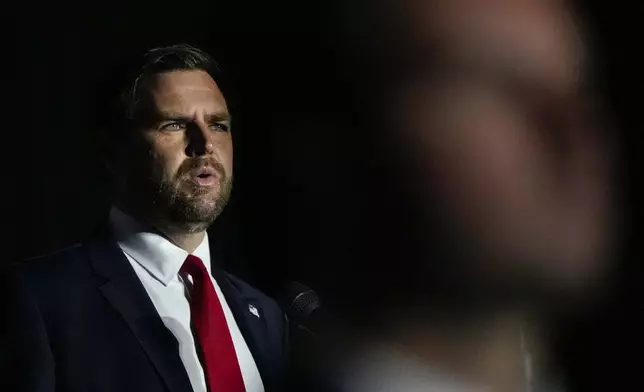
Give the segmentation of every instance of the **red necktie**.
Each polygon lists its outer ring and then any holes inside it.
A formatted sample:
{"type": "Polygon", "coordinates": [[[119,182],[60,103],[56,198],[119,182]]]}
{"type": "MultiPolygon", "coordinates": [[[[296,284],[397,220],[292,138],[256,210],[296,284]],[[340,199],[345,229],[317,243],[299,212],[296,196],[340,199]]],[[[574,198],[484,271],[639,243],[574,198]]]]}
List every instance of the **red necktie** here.
{"type": "Polygon", "coordinates": [[[192,277],[193,284],[190,302],[191,316],[201,347],[207,384],[209,392],[244,392],[245,388],[238,360],[232,339],[222,307],[208,272],[201,259],[193,255],[188,255],[182,267],[180,272],[192,277]]]}

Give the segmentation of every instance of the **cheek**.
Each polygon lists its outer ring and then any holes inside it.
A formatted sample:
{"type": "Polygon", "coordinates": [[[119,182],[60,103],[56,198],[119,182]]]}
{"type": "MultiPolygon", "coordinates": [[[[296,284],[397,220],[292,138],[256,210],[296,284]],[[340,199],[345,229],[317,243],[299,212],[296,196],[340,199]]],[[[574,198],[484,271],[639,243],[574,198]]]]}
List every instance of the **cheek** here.
{"type": "Polygon", "coordinates": [[[183,143],[160,139],[151,142],[148,149],[149,153],[150,161],[153,167],[151,169],[155,172],[157,176],[161,176],[166,179],[175,177],[180,166],[185,159],[185,148],[183,143]]]}
{"type": "Polygon", "coordinates": [[[233,167],[233,144],[231,135],[228,133],[217,137],[213,142],[213,144],[215,147],[215,156],[218,161],[223,165],[229,175],[232,173],[233,167]]]}

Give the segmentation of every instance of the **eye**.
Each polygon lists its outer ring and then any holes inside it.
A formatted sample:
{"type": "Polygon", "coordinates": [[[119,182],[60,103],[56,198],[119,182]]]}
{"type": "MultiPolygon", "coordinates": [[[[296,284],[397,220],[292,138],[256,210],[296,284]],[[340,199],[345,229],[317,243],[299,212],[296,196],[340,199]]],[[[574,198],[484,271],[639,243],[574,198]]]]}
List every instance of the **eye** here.
{"type": "Polygon", "coordinates": [[[229,132],[229,126],[225,124],[221,123],[215,123],[211,125],[211,128],[216,131],[225,132],[229,132]]]}
{"type": "Polygon", "coordinates": [[[186,128],[186,124],[185,123],[181,123],[175,122],[176,123],[171,123],[163,125],[161,128],[162,130],[173,131],[182,130],[186,128]]]}

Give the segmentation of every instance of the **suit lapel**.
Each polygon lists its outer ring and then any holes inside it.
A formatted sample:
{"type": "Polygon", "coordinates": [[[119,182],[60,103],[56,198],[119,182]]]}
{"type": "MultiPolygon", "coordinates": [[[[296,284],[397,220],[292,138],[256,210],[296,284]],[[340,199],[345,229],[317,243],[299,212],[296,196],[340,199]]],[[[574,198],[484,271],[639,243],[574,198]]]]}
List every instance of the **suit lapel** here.
{"type": "Polygon", "coordinates": [[[221,290],[250,351],[254,359],[266,390],[271,390],[270,385],[271,378],[269,372],[268,359],[265,354],[267,350],[262,346],[262,342],[267,341],[268,337],[263,335],[266,330],[265,319],[263,312],[256,298],[247,296],[235,287],[224,271],[213,264],[211,267],[212,274],[221,290]]]}
{"type": "Polygon", "coordinates": [[[116,243],[108,228],[104,228],[87,244],[90,260],[96,272],[108,280],[99,289],[108,301],[120,314],[136,338],[171,392],[192,391],[191,384],[180,357],[178,343],[176,339],[163,323],[143,286],[125,256],[116,243]]]}

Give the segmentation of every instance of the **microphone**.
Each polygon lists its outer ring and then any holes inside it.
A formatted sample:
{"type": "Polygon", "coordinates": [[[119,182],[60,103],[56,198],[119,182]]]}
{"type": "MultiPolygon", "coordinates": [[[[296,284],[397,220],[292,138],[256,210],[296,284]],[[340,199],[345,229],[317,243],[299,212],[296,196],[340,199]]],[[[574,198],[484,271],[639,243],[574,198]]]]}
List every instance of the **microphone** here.
{"type": "Polygon", "coordinates": [[[353,344],[350,328],[334,315],[333,311],[323,306],[317,293],[309,287],[299,282],[291,282],[285,286],[284,295],[284,308],[290,322],[290,356],[288,372],[289,390],[319,392],[317,391],[340,390],[335,384],[339,363],[344,360],[347,354],[345,350],[353,344]]]}
{"type": "Polygon", "coordinates": [[[287,315],[292,322],[292,326],[314,338],[322,317],[321,303],[317,294],[313,289],[299,282],[294,281],[287,284],[286,292],[287,304],[286,311],[287,315]]]}
{"type": "Polygon", "coordinates": [[[288,370],[288,390],[299,391],[303,390],[310,391],[319,391],[326,390],[319,385],[325,385],[327,377],[325,370],[329,363],[334,363],[327,360],[327,350],[333,345],[329,338],[329,318],[322,307],[317,293],[309,287],[299,282],[290,282],[285,287],[283,299],[284,309],[289,320],[290,340],[290,350],[288,370]]]}

